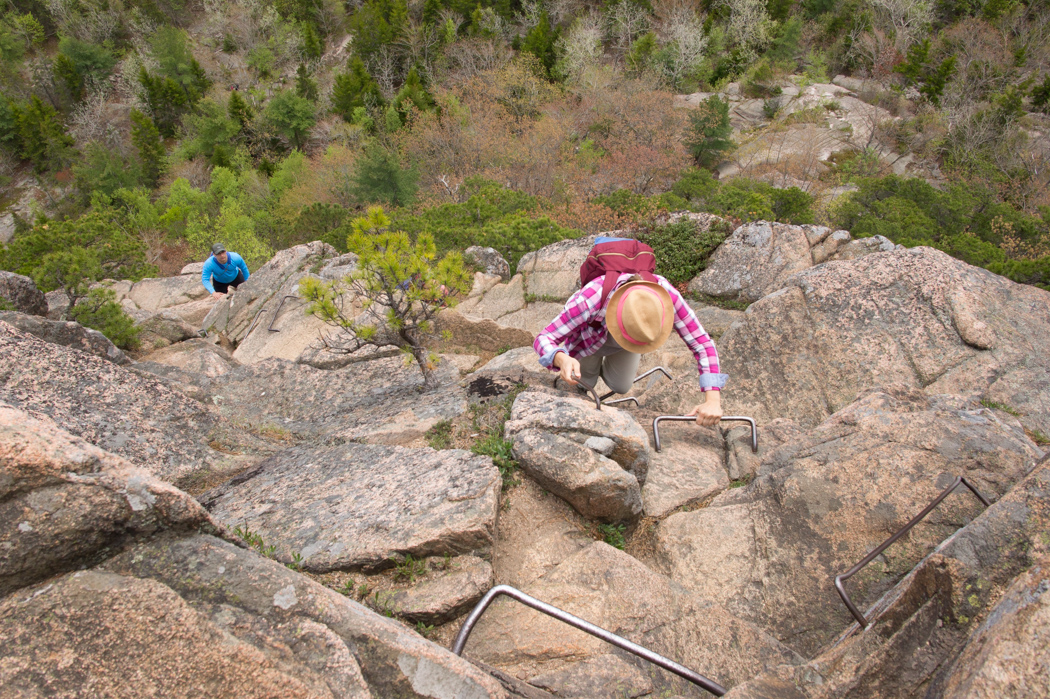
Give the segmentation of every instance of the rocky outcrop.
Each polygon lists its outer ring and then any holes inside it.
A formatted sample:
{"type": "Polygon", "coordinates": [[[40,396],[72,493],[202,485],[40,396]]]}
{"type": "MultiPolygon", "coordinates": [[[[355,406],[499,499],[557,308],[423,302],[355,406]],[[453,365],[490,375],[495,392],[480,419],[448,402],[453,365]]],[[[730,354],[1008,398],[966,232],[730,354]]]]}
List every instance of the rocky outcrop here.
{"type": "Polygon", "coordinates": [[[753,302],[783,287],[792,274],[833,259],[855,259],[874,252],[889,251],[895,248],[892,242],[880,236],[863,241],[852,241],[848,231],[836,231],[820,226],[779,224],[759,221],[737,228],[714,253],[705,270],[689,284],[690,291],[715,297],[753,302]]]}
{"type": "Polygon", "coordinates": [[[49,420],[37,418],[0,402],[0,507],[0,596],[58,574],[77,569],[127,540],[166,530],[194,532],[202,528],[217,531],[204,509],[192,498],[134,465],[62,430],[49,420]]]}
{"type": "MultiPolygon", "coordinates": [[[[763,670],[783,664],[799,664],[803,659],[753,625],[735,618],[725,609],[695,596],[626,554],[598,541],[569,557],[523,590],[528,594],[643,645],[728,686],[742,682],[763,670]]],[[[564,697],[661,694],[695,696],[688,683],[626,654],[614,653],[609,645],[594,637],[568,627],[516,603],[496,604],[477,624],[467,646],[467,654],[564,697]]]]}
{"type": "Polygon", "coordinates": [[[1025,426],[1050,435],[1050,354],[1044,351],[1042,339],[1050,335],[1050,293],[1033,287],[1016,284],[983,269],[973,267],[933,249],[920,247],[830,263],[800,272],[784,288],[751,305],[742,322],[732,325],[717,345],[724,370],[731,377],[725,393],[727,411],[767,422],[775,417],[788,417],[812,426],[853,401],[860,390],[891,381],[922,389],[929,394],[956,394],[1001,404],[1020,415],[1025,426]]]}
{"type": "Polygon", "coordinates": [[[327,326],[320,320],[304,313],[302,300],[298,296],[298,284],[302,278],[323,268],[326,261],[339,257],[334,248],[322,242],[315,241],[278,252],[271,260],[257,270],[228,299],[218,302],[201,324],[205,330],[220,333],[237,346],[233,358],[244,364],[253,364],[271,357],[295,361],[305,349],[316,342],[327,326]]]}
{"type": "Polygon", "coordinates": [[[225,349],[206,340],[194,338],[152,352],[142,358],[142,360],[167,365],[204,377],[217,377],[229,372],[236,363],[225,349]]]}
{"type": "Polygon", "coordinates": [[[439,624],[447,622],[469,611],[493,585],[493,570],[489,562],[476,556],[467,555],[447,559],[443,570],[435,574],[431,574],[419,584],[393,594],[384,602],[401,617],[413,622],[428,624],[439,624]]]}
{"type": "MultiPolygon", "coordinates": [[[[926,398],[920,391],[901,389],[870,392],[810,432],[775,449],[762,460],[757,479],[747,487],[727,491],[701,510],[669,516],[656,531],[657,558],[674,580],[768,630],[803,654],[811,654],[851,623],[844,607],[840,606],[830,581],[862,558],[866,552],[890,536],[937,495],[956,476],[966,476],[988,497],[996,499],[1024,477],[1042,453],[1025,435],[1019,423],[983,408],[959,405],[957,398],[926,398]]],[[[911,532],[906,542],[885,553],[883,562],[850,582],[858,607],[878,597],[941,541],[982,510],[975,499],[959,496],[945,502],[911,532]]]]}
{"type": "Polygon", "coordinates": [[[648,436],[628,413],[607,407],[598,412],[592,402],[579,398],[528,390],[517,397],[505,428],[505,436],[512,441],[514,455],[525,471],[542,485],[567,501],[584,516],[610,521],[636,518],[641,512],[640,482],[644,482],[649,464],[648,436]]]}
{"type": "Polygon", "coordinates": [[[421,392],[422,376],[416,364],[406,364],[401,356],[351,364],[338,370],[325,370],[277,359],[268,359],[252,366],[241,366],[209,381],[206,387],[207,401],[216,407],[219,413],[232,419],[242,420],[302,439],[339,439],[391,444],[405,444],[420,438],[434,424],[460,415],[467,410],[465,391],[459,385],[459,369],[447,362],[439,363],[435,372],[442,385],[438,390],[421,392]]]}
{"type": "Polygon", "coordinates": [[[22,313],[41,316],[46,316],[48,312],[48,305],[44,294],[38,290],[33,280],[28,277],[8,271],[0,270],[0,298],[4,299],[14,306],[14,310],[22,313]]]}
{"type": "Polygon", "coordinates": [[[587,236],[582,238],[554,243],[534,252],[528,253],[521,258],[515,272],[525,277],[525,288],[527,292],[536,296],[565,301],[580,285],[579,271],[597,236],[587,236]]]}
{"type": "Polygon", "coordinates": [[[693,423],[672,423],[661,426],[662,450],[651,454],[647,478],[642,491],[644,514],[649,517],[662,518],[680,507],[704,501],[723,491],[730,486],[725,467],[725,446],[722,436],[716,428],[699,428],[693,423]]]}
{"type": "Polygon", "coordinates": [[[395,447],[348,444],[334,447],[288,449],[262,462],[256,468],[200,498],[218,521],[252,530],[276,549],[276,557],[285,562],[299,561],[306,570],[321,572],[333,570],[376,570],[394,565],[397,556],[410,555],[416,558],[433,555],[476,553],[487,554],[491,548],[497,512],[501,478],[491,459],[456,450],[406,449],[395,447]]]}
{"type": "Polygon", "coordinates": [[[470,246],[463,253],[465,259],[474,263],[487,275],[499,276],[504,282],[510,278],[510,268],[508,262],[492,247],[470,246]]]}
{"type": "Polygon", "coordinates": [[[38,315],[31,315],[15,312],[0,312],[0,321],[49,343],[79,350],[104,359],[118,365],[128,365],[131,360],[102,333],[72,321],[52,321],[38,315]]]}
{"type": "Polygon", "coordinates": [[[198,328],[171,311],[154,312],[142,310],[133,310],[129,314],[135,321],[136,326],[140,328],[139,340],[143,350],[148,352],[198,337],[198,328]]]}
{"type": "Polygon", "coordinates": [[[94,355],[48,343],[0,321],[0,354],[6,358],[0,365],[0,400],[22,410],[50,418],[60,427],[90,443],[131,461],[157,477],[172,481],[196,469],[207,467],[220,471],[244,465],[245,452],[264,454],[273,449],[231,426],[199,402],[144,374],[132,375],[126,369],[94,355]],[[223,447],[222,452],[212,448],[212,444],[223,447]]]}

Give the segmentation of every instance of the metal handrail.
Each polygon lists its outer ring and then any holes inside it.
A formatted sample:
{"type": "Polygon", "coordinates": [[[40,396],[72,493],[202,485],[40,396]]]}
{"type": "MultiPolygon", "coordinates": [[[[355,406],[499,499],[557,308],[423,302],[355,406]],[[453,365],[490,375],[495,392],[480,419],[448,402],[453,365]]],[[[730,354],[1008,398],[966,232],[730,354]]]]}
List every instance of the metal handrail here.
{"type": "MultiPolygon", "coordinates": [[[[661,442],[659,434],[658,425],[660,421],[695,421],[697,416],[683,416],[666,415],[656,417],[653,421],[653,429],[655,445],[655,450],[660,453],[661,447],[661,442]]],[[[720,421],[744,421],[749,423],[751,428],[751,448],[753,453],[758,453],[758,433],[756,421],[753,418],[744,416],[725,416],[720,418],[720,421]]]]}
{"type": "Polygon", "coordinates": [[[249,325],[248,329],[245,334],[245,338],[249,335],[255,326],[258,319],[261,314],[265,311],[265,307],[261,307],[253,319],[252,323],[249,325]]]}
{"type": "Polygon", "coordinates": [[[619,399],[603,401],[602,405],[616,405],[622,403],[631,402],[633,401],[636,407],[640,407],[639,401],[634,397],[624,397],[619,399]]]}
{"type": "Polygon", "coordinates": [[[497,596],[504,595],[516,600],[527,606],[570,625],[578,629],[640,657],[681,677],[721,698],[727,690],[716,682],[646,648],[551,605],[541,601],[517,589],[507,585],[499,585],[490,589],[474,608],[464,623],[452,646],[452,652],[461,657],[468,638],[474,626],[491,603],[497,596]]]}
{"type": "MultiPolygon", "coordinates": [[[[667,377],[668,381],[674,381],[674,377],[669,373],[667,369],[662,366],[654,366],[644,374],[634,377],[634,380],[630,382],[632,386],[643,379],[656,373],[657,371],[667,377]]],[[[602,397],[602,402],[610,406],[618,401],[608,401],[604,400],[611,396],[615,396],[616,392],[615,390],[611,390],[606,395],[602,397]]],[[[637,400],[633,404],[638,405],[637,400]]]]}
{"type": "Polygon", "coordinates": [[[273,332],[280,332],[280,330],[272,327],[277,318],[285,302],[290,298],[298,298],[298,295],[285,295],[282,299],[275,312],[268,327],[268,331],[273,332]]]}
{"type": "Polygon", "coordinates": [[[910,530],[961,484],[966,486],[981,502],[986,507],[990,506],[990,502],[968,481],[963,476],[957,476],[951,485],[938,495],[932,502],[901,529],[867,555],[858,563],[844,573],[834,577],[834,584],[838,593],[850,612],[862,629],[866,629],[869,623],[864,616],[852,602],[845,590],[842,583],[854,575],[910,530]]]}

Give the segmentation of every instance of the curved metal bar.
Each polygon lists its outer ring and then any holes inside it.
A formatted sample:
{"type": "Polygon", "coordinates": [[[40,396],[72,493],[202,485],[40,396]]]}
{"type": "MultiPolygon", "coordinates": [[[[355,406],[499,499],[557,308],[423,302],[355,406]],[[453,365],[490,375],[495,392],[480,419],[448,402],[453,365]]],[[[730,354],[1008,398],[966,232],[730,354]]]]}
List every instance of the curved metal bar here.
{"type": "Polygon", "coordinates": [[[844,589],[843,582],[853,576],[899,539],[910,530],[961,484],[966,486],[980,501],[987,508],[991,503],[968,481],[960,475],[925,508],[896,533],[864,557],[861,561],[845,572],[835,577],[834,584],[839,595],[852,615],[864,630],[868,625],[866,618],[852,602],[849,596],[844,589]]]}
{"type": "Polygon", "coordinates": [[[658,366],[638,376],[634,379],[632,383],[636,383],[641,380],[657,372],[663,373],[667,378],[669,380],[673,382],[673,377],[663,366],[658,366]]]}
{"type": "Polygon", "coordinates": [[[273,328],[273,324],[276,320],[285,302],[290,298],[298,298],[298,295],[285,295],[282,299],[275,312],[267,329],[271,332],[280,332],[280,330],[273,328]]]}
{"type": "Polygon", "coordinates": [[[640,407],[639,401],[634,397],[626,397],[618,399],[603,401],[603,405],[614,405],[627,402],[633,401],[636,407],[640,407]]]}
{"type": "Polygon", "coordinates": [[[252,322],[249,326],[245,334],[245,338],[249,335],[255,326],[258,319],[261,314],[265,311],[265,307],[262,307],[256,314],[252,322]]]}
{"type": "MultiPolygon", "coordinates": [[[[594,388],[588,388],[584,387],[587,392],[594,400],[596,405],[596,409],[600,411],[603,402],[603,398],[599,396],[594,388]]],[[[560,376],[555,376],[552,386],[557,389],[560,376]]],[[[581,384],[577,384],[578,387],[581,384]]]]}
{"type": "Polygon", "coordinates": [[[461,656],[469,636],[474,626],[491,603],[497,596],[504,595],[512,598],[531,608],[553,617],[578,629],[640,657],[699,686],[718,697],[723,696],[727,690],[716,682],[646,648],[553,606],[541,601],[507,585],[498,585],[490,590],[474,608],[464,623],[452,647],[452,652],[461,656]]]}
{"type": "MultiPolygon", "coordinates": [[[[695,416],[678,416],[667,415],[656,417],[653,421],[653,431],[656,451],[660,453],[661,445],[658,426],[660,421],[695,421],[695,416]]],[[[753,418],[745,416],[723,416],[719,421],[741,421],[748,422],[751,428],[751,448],[754,454],[758,452],[758,433],[756,421],[753,418]]]]}

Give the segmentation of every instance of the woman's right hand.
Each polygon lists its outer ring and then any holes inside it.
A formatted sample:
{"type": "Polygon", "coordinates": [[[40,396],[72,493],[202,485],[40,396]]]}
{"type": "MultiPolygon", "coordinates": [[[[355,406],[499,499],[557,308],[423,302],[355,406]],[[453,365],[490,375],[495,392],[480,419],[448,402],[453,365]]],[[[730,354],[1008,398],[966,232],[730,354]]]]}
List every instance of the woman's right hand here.
{"type": "Polygon", "coordinates": [[[554,358],[553,363],[560,371],[559,376],[562,380],[571,385],[576,385],[581,375],[581,369],[579,361],[571,357],[566,352],[558,352],[554,358]]]}

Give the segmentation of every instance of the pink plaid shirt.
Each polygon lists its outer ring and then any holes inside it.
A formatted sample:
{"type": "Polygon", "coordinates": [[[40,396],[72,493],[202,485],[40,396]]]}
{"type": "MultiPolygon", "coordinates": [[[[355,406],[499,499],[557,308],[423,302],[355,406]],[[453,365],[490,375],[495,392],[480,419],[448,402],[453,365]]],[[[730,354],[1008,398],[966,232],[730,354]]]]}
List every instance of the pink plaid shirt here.
{"type": "MultiPolygon", "coordinates": [[[[604,324],[606,308],[599,307],[604,277],[599,277],[590,282],[568,299],[563,312],[535,338],[534,347],[542,365],[553,370],[553,360],[557,352],[564,351],[576,358],[590,356],[603,347],[608,333],[604,324]],[[594,320],[602,322],[597,328],[590,324],[594,320]]],[[[692,352],[697,361],[702,391],[718,390],[725,386],[727,375],[719,373],[718,355],[714,343],[701,326],[695,314],[678,292],[664,277],[656,276],[657,282],[670,293],[675,311],[674,328],[692,352]]],[[[617,288],[631,277],[632,273],[622,273],[617,283],[617,288]]]]}

